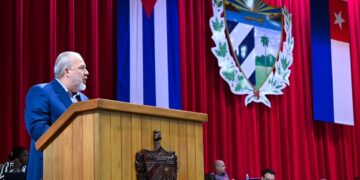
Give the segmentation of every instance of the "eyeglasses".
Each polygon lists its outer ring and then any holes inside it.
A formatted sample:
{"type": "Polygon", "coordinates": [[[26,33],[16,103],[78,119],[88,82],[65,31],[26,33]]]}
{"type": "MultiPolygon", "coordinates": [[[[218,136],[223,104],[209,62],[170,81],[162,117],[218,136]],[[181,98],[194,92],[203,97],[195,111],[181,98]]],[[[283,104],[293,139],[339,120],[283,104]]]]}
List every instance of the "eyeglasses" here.
{"type": "Polygon", "coordinates": [[[71,68],[68,70],[77,70],[77,69],[81,71],[87,71],[87,69],[85,65],[82,65],[77,68],[71,68]]]}

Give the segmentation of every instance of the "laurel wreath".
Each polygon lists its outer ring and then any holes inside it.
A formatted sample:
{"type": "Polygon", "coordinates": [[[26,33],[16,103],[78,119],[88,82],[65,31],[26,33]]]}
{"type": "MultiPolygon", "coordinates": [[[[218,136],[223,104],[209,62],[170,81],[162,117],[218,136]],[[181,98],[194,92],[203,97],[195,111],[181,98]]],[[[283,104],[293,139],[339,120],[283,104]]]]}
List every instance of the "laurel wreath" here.
{"type": "Polygon", "coordinates": [[[244,75],[237,66],[229,51],[225,31],[225,21],[222,15],[224,9],[223,4],[223,0],[212,0],[213,16],[211,17],[209,22],[212,33],[212,38],[216,45],[216,46],[211,49],[213,53],[217,58],[221,76],[229,85],[233,93],[239,95],[247,94],[245,101],[246,107],[250,102],[262,103],[271,108],[271,104],[266,95],[280,95],[284,93],[282,91],[287,85],[290,86],[289,77],[291,73],[290,67],[293,61],[293,57],[292,53],[294,46],[294,39],[292,36],[292,16],[285,7],[281,9],[284,16],[285,25],[284,28],[286,36],[285,40],[283,43],[283,50],[280,51],[279,58],[275,63],[275,71],[270,74],[258,91],[254,90],[244,75]]]}

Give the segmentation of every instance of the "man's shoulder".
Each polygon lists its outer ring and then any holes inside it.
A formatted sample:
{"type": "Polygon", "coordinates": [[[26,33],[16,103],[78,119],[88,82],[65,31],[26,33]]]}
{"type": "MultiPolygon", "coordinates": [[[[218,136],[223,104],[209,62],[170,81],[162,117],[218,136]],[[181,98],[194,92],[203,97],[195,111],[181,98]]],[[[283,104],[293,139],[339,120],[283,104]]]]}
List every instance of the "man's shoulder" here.
{"type": "Polygon", "coordinates": [[[38,90],[42,89],[48,85],[50,83],[42,83],[34,85],[29,89],[32,90],[38,90]]]}
{"type": "Polygon", "coordinates": [[[40,96],[46,96],[50,95],[51,96],[54,92],[55,94],[56,89],[56,85],[54,81],[57,81],[55,80],[52,81],[47,83],[41,83],[34,85],[30,88],[29,89],[27,93],[27,97],[32,99],[33,98],[40,96]]]}
{"type": "Polygon", "coordinates": [[[59,86],[61,85],[55,80],[52,80],[52,81],[45,83],[41,83],[33,85],[29,90],[29,92],[32,91],[46,91],[53,90],[53,89],[58,87],[59,86]]]}
{"type": "Polygon", "coordinates": [[[48,84],[49,83],[42,83],[34,85],[33,86],[29,88],[28,92],[28,96],[33,96],[37,95],[43,91],[44,89],[48,84]]]}

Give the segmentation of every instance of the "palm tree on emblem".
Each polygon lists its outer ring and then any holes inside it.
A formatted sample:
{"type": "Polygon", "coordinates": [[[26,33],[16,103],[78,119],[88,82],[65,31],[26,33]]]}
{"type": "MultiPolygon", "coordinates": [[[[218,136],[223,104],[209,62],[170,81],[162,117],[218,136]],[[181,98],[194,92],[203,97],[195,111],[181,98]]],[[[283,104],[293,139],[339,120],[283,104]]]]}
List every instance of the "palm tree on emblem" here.
{"type": "Polygon", "coordinates": [[[268,46],[269,42],[269,38],[265,35],[264,35],[262,36],[261,37],[261,42],[263,46],[265,49],[264,59],[265,61],[265,69],[266,75],[268,74],[267,71],[267,57],[266,50],[268,46]]]}

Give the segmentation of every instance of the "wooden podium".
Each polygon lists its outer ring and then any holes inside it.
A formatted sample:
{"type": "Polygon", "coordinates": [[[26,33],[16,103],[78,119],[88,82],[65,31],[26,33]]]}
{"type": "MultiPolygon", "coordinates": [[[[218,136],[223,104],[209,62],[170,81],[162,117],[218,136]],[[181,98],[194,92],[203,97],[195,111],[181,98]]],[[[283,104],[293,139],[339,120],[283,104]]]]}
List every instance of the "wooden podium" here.
{"type": "Polygon", "coordinates": [[[99,99],[95,99],[84,102],[75,103],[58,119],[36,143],[37,149],[44,152],[44,175],[43,180],[61,179],[72,180],[105,180],[109,179],[124,180],[136,180],[135,158],[135,154],[143,148],[148,149],[153,149],[153,130],[157,129],[161,131],[162,135],[161,145],[167,150],[175,151],[178,157],[178,179],[190,180],[204,179],[203,144],[203,138],[202,123],[207,121],[207,116],[206,114],[167,109],[148,106],[137,105],[109,100],[99,99]]]}

